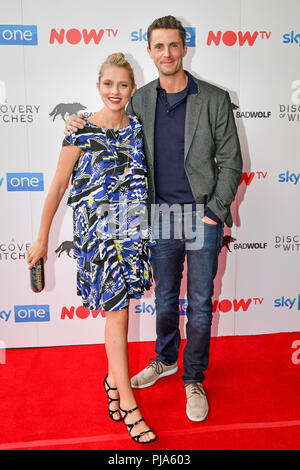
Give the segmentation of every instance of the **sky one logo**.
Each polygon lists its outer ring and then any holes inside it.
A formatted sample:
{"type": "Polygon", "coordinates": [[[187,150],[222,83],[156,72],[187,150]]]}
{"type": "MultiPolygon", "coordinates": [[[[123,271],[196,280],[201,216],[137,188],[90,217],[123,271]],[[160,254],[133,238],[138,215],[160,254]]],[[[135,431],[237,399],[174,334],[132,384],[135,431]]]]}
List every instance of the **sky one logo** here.
{"type": "Polygon", "coordinates": [[[285,44],[294,44],[300,46],[300,36],[299,32],[298,34],[293,31],[289,32],[291,33],[287,33],[283,34],[283,41],[281,41],[285,44]]]}
{"type": "Polygon", "coordinates": [[[13,310],[0,310],[0,321],[5,321],[6,323],[9,319],[11,315],[12,311],[13,310]]]}
{"type": "MultiPolygon", "coordinates": [[[[7,192],[18,191],[44,191],[44,186],[43,173],[6,173],[7,183],[7,192]]],[[[1,188],[4,178],[0,177],[0,186],[1,188]]]]}
{"type": "MultiPolygon", "coordinates": [[[[194,27],[184,27],[184,28],[186,32],[186,43],[188,47],[195,47],[196,45],[196,28],[194,27]]],[[[147,39],[147,31],[143,31],[143,29],[139,27],[139,30],[131,32],[131,41],[136,42],[145,41],[146,43],[147,39]]]]}
{"type": "Polygon", "coordinates": [[[297,173],[292,173],[288,170],[283,171],[285,172],[279,174],[278,177],[278,182],[283,183],[291,183],[295,185],[298,183],[300,177],[300,173],[296,174],[297,173]]]}
{"type": "MultiPolygon", "coordinates": [[[[141,304],[135,306],[135,313],[138,314],[150,314],[150,316],[153,316],[156,312],[156,307],[150,303],[146,302],[141,302],[141,304]]],[[[182,315],[186,315],[186,311],[187,309],[188,303],[187,299],[179,299],[179,314],[182,315]]]]}
{"type": "Polygon", "coordinates": [[[38,44],[37,27],[36,25],[0,25],[0,45],[21,45],[34,46],[38,44]]]}
{"type": "Polygon", "coordinates": [[[37,322],[50,321],[50,309],[49,305],[18,305],[20,306],[14,306],[15,322],[19,323],[20,322],[37,322]]]}
{"type": "Polygon", "coordinates": [[[291,298],[283,296],[274,300],[274,307],[276,308],[280,307],[281,308],[287,308],[288,310],[295,309],[300,310],[300,294],[297,295],[299,296],[292,298],[291,298]]]}

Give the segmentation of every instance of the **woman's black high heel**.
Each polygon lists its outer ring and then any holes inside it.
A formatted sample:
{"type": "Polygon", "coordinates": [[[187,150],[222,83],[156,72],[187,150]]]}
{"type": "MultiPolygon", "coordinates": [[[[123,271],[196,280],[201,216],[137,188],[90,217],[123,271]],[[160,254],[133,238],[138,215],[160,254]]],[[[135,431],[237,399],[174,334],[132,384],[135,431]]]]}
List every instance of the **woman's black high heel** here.
{"type": "Polygon", "coordinates": [[[125,421],[126,417],[131,413],[137,410],[139,408],[137,407],[130,410],[124,410],[120,408],[119,409],[122,415],[122,418],[124,423],[127,427],[129,430],[129,434],[130,436],[136,443],[141,444],[148,444],[153,442],[157,440],[157,437],[154,438],[148,441],[140,441],[140,438],[144,435],[152,431],[151,429],[142,432],[135,436],[132,436],[131,432],[134,427],[135,426],[141,422],[145,420],[144,419],[143,417],[131,424],[127,424],[125,421]]]}
{"type": "Polygon", "coordinates": [[[122,421],[124,419],[121,417],[118,419],[117,420],[114,416],[115,413],[119,412],[119,409],[113,410],[110,409],[110,404],[114,401],[119,401],[119,398],[112,398],[109,396],[109,392],[112,391],[116,391],[117,389],[110,386],[107,381],[108,374],[107,374],[104,380],[104,387],[108,397],[108,412],[109,416],[113,421],[118,422],[122,421]]]}

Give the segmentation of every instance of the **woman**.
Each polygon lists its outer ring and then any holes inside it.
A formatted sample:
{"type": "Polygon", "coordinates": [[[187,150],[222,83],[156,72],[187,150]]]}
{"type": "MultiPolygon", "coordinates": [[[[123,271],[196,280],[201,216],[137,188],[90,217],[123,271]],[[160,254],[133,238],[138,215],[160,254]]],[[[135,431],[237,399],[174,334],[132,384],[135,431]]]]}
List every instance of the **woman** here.
{"type": "Polygon", "coordinates": [[[110,418],[117,422],[123,420],[135,442],[144,444],[156,441],[156,436],[144,421],[138,408],[131,388],[129,372],[127,335],[128,331],[128,304],[130,298],[140,298],[145,289],[149,289],[151,285],[151,276],[148,249],[148,227],[141,229],[140,223],[141,215],[146,213],[147,188],[145,159],[142,149],[142,129],[137,119],[126,115],[125,107],[136,87],[132,68],[120,52],[109,56],[101,66],[97,85],[104,107],[87,121],[85,127],[65,138],[60,155],[56,172],[44,205],[38,238],[28,249],[29,270],[42,256],[46,262],[48,238],[52,221],[66,188],[69,178],[73,174],[71,191],[67,203],[74,209],[74,255],[77,259],[77,293],[82,296],[83,305],[93,310],[101,310],[106,311],[105,344],[108,361],[108,373],[104,381],[104,386],[108,396],[110,418]]]}

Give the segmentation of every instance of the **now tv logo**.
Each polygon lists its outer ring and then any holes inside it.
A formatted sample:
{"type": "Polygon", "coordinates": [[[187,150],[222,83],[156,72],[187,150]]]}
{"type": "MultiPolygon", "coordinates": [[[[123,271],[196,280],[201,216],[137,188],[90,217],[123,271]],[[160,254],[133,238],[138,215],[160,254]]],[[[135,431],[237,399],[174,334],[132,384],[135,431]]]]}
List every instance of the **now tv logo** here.
{"type": "Polygon", "coordinates": [[[230,47],[236,45],[242,46],[247,45],[251,47],[255,44],[257,38],[264,39],[269,39],[272,32],[264,31],[255,31],[251,33],[250,31],[243,32],[241,31],[235,32],[230,30],[225,32],[219,31],[215,32],[210,30],[208,34],[207,40],[206,44],[209,46],[213,44],[219,46],[221,42],[225,45],[230,47]]]}
{"type": "Polygon", "coordinates": [[[116,37],[118,33],[118,29],[115,30],[110,28],[96,30],[94,29],[89,30],[85,29],[80,30],[75,28],[73,28],[66,30],[64,28],[57,30],[53,28],[50,34],[50,44],[59,44],[68,43],[74,45],[81,43],[88,44],[93,43],[97,45],[101,42],[103,36],[107,36],[109,38],[116,37]]]}
{"type": "Polygon", "coordinates": [[[267,176],[267,172],[257,171],[256,172],[252,172],[248,174],[247,172],[243,172],[239,185],[239,186],[243,183],[244,183],[248,186],[251,184],[254,179],[263,180],[265,180],[267,176]]]}
{"type": "Polygon", "coordinates": [[[213,301],[213,313],[217,312],[217,308],[220,312],[226,313],[230,312],[232,309],[234,312],[238,312],[241,308],[242,311],[247,311],[252,304],[257,305],[261,305],[263,301],[263,298],[250,298],[246,299],[242,298],[243,299],[235,299],[231,300],[227,299],[224,299],[220,301],[217,300],[213,301]]]}
{"type": "Polygon", "coordinates": [[[76,306],[72,306],[69,308],[63,305],[61,312],[61,319],[65,319],[68,318],[72,320],[76,317],[80,319],[85,319],[89,317],[96,318],[100,315],[101,317],[105,317],[106,316],[104,311],[98,310],[93,311],[88,308],[83,307],[85,306],[80,306],[76,308],[74,307],[76,306]]]}

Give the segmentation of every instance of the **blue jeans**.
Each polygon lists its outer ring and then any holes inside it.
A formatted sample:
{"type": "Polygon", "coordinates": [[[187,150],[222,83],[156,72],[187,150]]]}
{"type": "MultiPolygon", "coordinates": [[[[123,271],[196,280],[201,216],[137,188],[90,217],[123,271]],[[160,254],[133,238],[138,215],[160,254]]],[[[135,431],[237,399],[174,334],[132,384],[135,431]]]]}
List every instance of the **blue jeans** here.
{"type": "Polygon", "coordinates": [[[170,213],[170,237],[164,238],[162,231],[163,222],[161,216],[156,221],[153,227],[156,234],[156,246],[151,246],[151,258],[155,283],[156,323],[156,329],[157,337],[155,349],[157,354],[156,359],[167,365],[173,364],[177,361],[180,342],[179,317],[179,296],[185,258],[187,256],[187,298],[188,302],[187,313],[186,333],[187,341],[184,350],[183,363],[184,373],[182,378],[185,383],[200,382],[204,381],[204,372],[208,367],[212,316],[213,281],[217,272],[218,256],[222,246],[223,234],[223,224],[210,225],[202,222],[202,215],[197,212],[188,213],[189,221],[185,226],[184,221],[188,214],[170,213]]]}

